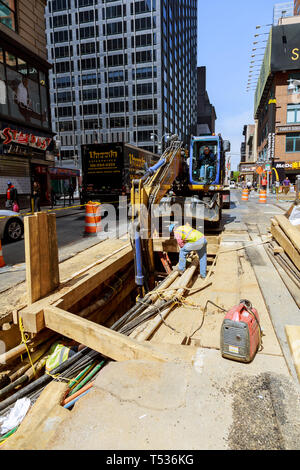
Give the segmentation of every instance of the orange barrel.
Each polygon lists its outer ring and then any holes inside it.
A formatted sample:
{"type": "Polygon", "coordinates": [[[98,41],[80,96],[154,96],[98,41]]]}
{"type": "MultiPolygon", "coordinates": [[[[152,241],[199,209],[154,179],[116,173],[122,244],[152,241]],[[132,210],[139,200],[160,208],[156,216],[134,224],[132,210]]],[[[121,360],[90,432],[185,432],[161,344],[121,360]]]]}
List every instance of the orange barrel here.
{"type": "Polygon", "coordinates": [[[5,267],[3,266],[7,266],[6,265],[4,261],[2,250],[2,246],[1,241],[0,239],[0,268],[5,267]]]}
{"type": "Polygon", "coordinates": [[[267,191],[265,190],[260,190],[259,199],[259,203],[262,204],[266,204],[267,200],[267,191]]]}
{"type": "Polygon", "coordinates": [[[90,202],[86,204],[85,225],[85,230],[84,234],[87,236],[88,235],[97,235],[98,232],[101,231],[101,220],[100,209],[101,203],[90,202]]]}
{"type": "Polygon", "coordinates": [[[249,191],[248,189],[244,189],[242,192],[242,199],[240,200],[244,201],[248,201],[249,199],[249,191]]]}

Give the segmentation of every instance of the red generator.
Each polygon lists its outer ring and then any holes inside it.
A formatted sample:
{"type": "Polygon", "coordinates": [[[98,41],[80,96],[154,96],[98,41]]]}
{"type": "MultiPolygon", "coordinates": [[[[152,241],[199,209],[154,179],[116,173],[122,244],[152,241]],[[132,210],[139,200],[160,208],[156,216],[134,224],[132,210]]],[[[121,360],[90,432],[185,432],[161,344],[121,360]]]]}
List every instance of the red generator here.
{"type": "Polygon", "coordinates": [[[250,363],[254,358],[261,343],[261,332],[259,316],[257,311],[253,308],[251,303],[247,300],[241,300],[239,305],[232,308],[226,315],[222,325],[221,334],[221,352],[223,357],[233,360],[246,363],[250,363]]]}

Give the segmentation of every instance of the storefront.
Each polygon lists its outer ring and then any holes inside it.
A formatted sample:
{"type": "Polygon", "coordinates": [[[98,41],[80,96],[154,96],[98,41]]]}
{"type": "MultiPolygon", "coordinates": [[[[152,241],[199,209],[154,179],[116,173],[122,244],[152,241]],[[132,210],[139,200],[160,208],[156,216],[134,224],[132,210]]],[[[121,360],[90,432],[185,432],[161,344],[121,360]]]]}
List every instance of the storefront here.
{"type": "Polygon", "coordinates": [[[61,168],[52,168],[54,167],[48,169],[49,174],[51,183],[51,187],[54,191],[57,196],[60,197],[65,194],[69,194],[68,193],[69,188],[71,184],[73,189],[75,192],[81,182],[79,182],[80,174],[80,170],[61,168]]]}
{"type": "Polygon", "coordinates": [[[257,167],[256,164],[250,163],[245,163],[245,162],[240,164],[239,169],[240,174],[239,175],[239,181],[247,183],[249,180],[252,184],[253,183],[258,179],[258,175],[256,172],[257,167]]]}
{"type": "Polygon", "coordinates": [[[41,184],[41,203],[45,202],[47,193],[50,188],[50,180],[47,176],[47,169],[54,164],[54,147],[50,116],[48,71],[51,66],[45,61],[28,50],[9,40],[1,32],[0,39],[0,170],[0,207],[4,208],[7,188],[7,182],[11,181],[18,191],[19,203],[21,209],[30,207],[30,199],[32,192],[32,187],[35,180],[41,184]],[[43,171],[38,170],[43,167],[43,171]]]}

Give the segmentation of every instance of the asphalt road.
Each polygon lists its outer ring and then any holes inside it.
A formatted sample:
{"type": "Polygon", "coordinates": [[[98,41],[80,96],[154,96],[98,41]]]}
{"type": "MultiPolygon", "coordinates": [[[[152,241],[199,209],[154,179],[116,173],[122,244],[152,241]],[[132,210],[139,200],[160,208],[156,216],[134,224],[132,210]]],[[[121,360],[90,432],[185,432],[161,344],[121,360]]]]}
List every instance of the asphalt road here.
{"type": "MultiPolygon", "coordinates": [[[[251,196],[249,202],[241,202],[241,191],[233,190],[231,193],[231,208],[223,211],[223,217],[225,229],[230,229],[232,223],[236,230],[239,223],[242,230],[247,230],[246,223],[255,223],[259,225],[265,234],[270,224],[270,218],[277,214],[283,214],[290,207],[291,203],[282,202],[279,207],[274,196],[269,196],[267,205],[260,205],[258,202],[258,196],[255,192],[251,196]]],[[[97,237],[84,237],[85,221],[85,214],[83,210],[73,211],[68,216],[66,212],[57,212],[57,232],[60,262],[94,245],[100,241],[97,237]]],[[[24,281],[25,277],[25,255],[24,240],[17,242],[3,244],[3,255],[7,267],[0,269],[0,293],[20,282],[24,281]]],[[[121,230],[121,236],[127,231],[126,221],[122,223],[121,230]]],[[[106,216],[105,221],[112,219],[106,216]]],[[[115,239],[115,234],[109,234],[115,239]]]]}

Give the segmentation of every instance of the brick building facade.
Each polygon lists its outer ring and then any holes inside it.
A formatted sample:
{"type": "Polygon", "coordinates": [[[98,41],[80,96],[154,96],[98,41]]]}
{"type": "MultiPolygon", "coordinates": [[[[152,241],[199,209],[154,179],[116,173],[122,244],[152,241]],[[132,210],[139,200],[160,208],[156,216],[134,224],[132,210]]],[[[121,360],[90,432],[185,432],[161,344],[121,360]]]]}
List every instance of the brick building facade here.
{"type": "Polygon", "coordinates": [[[48,75],[50,65],[47,61],[47,56],[44,13],[46,0],[12,0],[8,2],[4,0],[0,0],[0,208],[4,207],[8,179],[14,184],[18,191],[21,209],[30,207],[30,197],[33,181],[37,179],[41,183],[42,198],[47,199],[50,187],[50,180],[47,170],[54,163],[53,144],[53,136],[51,123],[48,75]]]}
{"type": "Polygon", "coordinates": [[[287,174],[293,184],[300,173],[300,51],[296,39],[300,34],[300,18],[298,23],[286,24],[272,28],[256,92],[255,117],[258,123],[257,148],[258,161],[262,164],[271,162],[273,168],[277,169],[281,181],[287,174]]]}
{"type": "Polygon", "coordinates": [[[300,15],[300,0],[294,0],[294,15],[300,15]]]}

